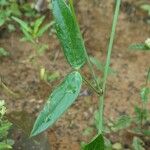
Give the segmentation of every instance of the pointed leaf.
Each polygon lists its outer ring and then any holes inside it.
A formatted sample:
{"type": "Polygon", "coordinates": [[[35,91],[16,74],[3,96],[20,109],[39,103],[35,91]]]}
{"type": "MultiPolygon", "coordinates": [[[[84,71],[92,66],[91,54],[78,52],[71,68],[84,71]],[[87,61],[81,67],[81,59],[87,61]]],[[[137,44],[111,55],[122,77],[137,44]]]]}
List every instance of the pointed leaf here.
{"type": "Polygon", "coordinates": [[[53,23],[49,23],[47,24],[40,29],[37,34],[37,37],[41,37],[48,29],[52,24],[53,23]]]}
{"type": "Polygon", "coordinates": [[[39,28],[43,22],[45,18],[45,16],[43,16],[39,18],[35,21],[34,26],[33,34],[36,35],[39,29],[39,28]]]}
{"type": "Polygon", "coordinates": [[[85,62],[85,49],[83,39],[82,39],[80,31],[74,15],[70,8],[65,2],[65,0],[52,0],[52,7],[53,13],[55,20],[56,24],[56,28],[57,34],[63,48],[65,56],[66,56],[67,60],[72,67],[76,69],[80,68],[85,62]]]}
{"type": "Polygon", "coordinates": [[[100,134],[95,137],[94,138],[90,143],[84,146],[83,150],[104,150],[104,139],[102,135],[100,134]]]}
{"type": "Polygon", "coordinates": [[[77,72],[75,71],[68,75],[62,83],[53,91],[43,109],[39,115],[36,121],[32,130],[31,136],[34,136],[42,132],[54,124],[59,117],[68,109],[70,105],[74,102],[78,95],[79,94],[82,82],[82,80],[81,75],[77,72]]]}
{"type": "Polygon", "coordinates": [[[32,31],[32,30],[28,24],[24,21],[18,18],[13,16],[12,19],[16,21],[18,24],[19,22],[19,24],[21,27],[22,28],[27,32],[31,33],[32,31]]]}

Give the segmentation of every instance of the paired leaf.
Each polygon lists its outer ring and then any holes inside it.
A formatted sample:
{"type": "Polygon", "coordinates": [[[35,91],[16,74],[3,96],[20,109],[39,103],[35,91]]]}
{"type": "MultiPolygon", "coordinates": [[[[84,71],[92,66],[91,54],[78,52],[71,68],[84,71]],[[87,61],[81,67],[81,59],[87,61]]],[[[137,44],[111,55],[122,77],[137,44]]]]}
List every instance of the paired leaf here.
{"type": "Polygon", "coordinates": [[[83,40],[76,20],[75,16],[72,11],[70,7],[66,4],[65,0],[52,0],[52,7],[54,18],[55,18],[57,35],[60,41],[64,51],[65,57],[66,55],[67,60],[72,67],[76,69],[80,68],[85,62],[85,48],[83,40]]]}
{"type": "Polygon", "coordinates": [[[104,146],[105,148],[104,143],[104,139],[102,135],[100,134],[95,137],[94,138],[90,143],[86,144],[83,148],[83,150],[104,150],[104,146]]]}
{"type": "Polygon", "coordinates": [[[70,105],[74,102],[78,95],[79,94],[82,82],[82,78],[80,74],[79,73],[75,71],[68,75],[62,83],[53,91],[43,109],[39,115],[36,121],[32,130],[31,136],[34,136],[42,132],[54,124],[59,117],[68,109],[70,105]]]}

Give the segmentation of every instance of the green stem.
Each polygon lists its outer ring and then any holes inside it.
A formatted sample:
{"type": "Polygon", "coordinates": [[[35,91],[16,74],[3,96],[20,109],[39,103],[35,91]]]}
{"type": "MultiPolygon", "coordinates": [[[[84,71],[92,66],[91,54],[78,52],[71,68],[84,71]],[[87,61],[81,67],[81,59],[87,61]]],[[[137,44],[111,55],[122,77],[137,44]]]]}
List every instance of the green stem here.
{"type": "Polygon", "coordinates": [[[117,0],[116,2],[116,6],[113,20],[111,35],[110,34],[110,39],[107,52],[107,56],[105,68],[104,74],[103,87],[102,85],[103,91],[103,95],[99,97],[99,126],[98,131],[99,133],[103,133],[104,127],[103,128],[104,122],[103,116],[104,114],[104,102],[106,87],[106,85],[108,73],[110,62],[112,49],[114,40],[116,27],[118,19],[120,8],[121,0],[117,0]]]}
{"type": "Polygon", "coordinates": [[[149,68],[146,79],[146,86],[148,86],[148,84],[150,76],[150,66],[149,68]]]}
{"type": "MultiPolygon", "coordinates": [[[[101,91],[101,90],[100,86],[96,77],[96,75],[93,68],[89,57],[86,50],[85,45],[84,47],[84,51],[85,57],[87,61],[89,69],[91,73],[96,85],[100,91],[101,91]]],[[[80,34],[81,40],[82,38],[82,37],[79,26],[77,20],[77,16],[76,18],[75,11],[73,5],[73,0],[69,0],[69,4],[74,18],[76,22],[78,30],[80,34]]],[[[84,41],[82,40],[83,41],[83,45],[84,45],[84,41]]]]}
{"type": "MultiPolygon", "coordinates": [[[[149,67],[146,79],[145,87],[148,87],[149,80],[150,72],[150,67],[149,67]]],[[[143,112],[142,112],[141,117],[140,128],[142,131],[143,123],[144,119],[143,112]]],[[[142,111],[143,111],[146,109],[146,104],[147,106],[146,102],[142,102],[142,111]]]]}
{"type": "Polygon", "coordinates": [[[86,78],[82,75],[83,80],[90,88],[91,86],[91,89],[97,93],[99,95],[102,93],[96,89],[86,78]]]}

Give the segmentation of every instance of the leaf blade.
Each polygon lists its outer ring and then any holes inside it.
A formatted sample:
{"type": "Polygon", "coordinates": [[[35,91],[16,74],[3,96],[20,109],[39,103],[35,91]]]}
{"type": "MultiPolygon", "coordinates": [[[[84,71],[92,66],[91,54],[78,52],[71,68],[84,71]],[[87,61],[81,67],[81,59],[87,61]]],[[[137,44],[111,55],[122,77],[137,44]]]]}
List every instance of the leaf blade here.
{"type": "Polygon", "coordinates": [[[82,67],[85,62],[85,50],[84,43],[75,18],[70,8],[64,1],[65,0],[52,0],[52,7],[54,18],[55,18],[57,35],[60,41],[64,51],[64,53],[68,62],[73,68],[77,69],[81,67],[82,67]]]}
{"type": "Polygon", "coordinates": [[[82,78],[80,74],[81,73],[75,72],[70,73],[60,85],[53,91],[43,109],[39,115],[35,123],[31,133],[31,136],[34,136],[42,132],[54,124],[57,120],[67,109],[75,100],[79,94],[82,82],[82,78]]]}
{"type": "Polygon", "coordinates": [[[92,141],[84,146],[83,150],[104,150],[104,146],[105,148],[104,143],[104,139],[102,135],[100,134],[98,135],[95,136],[97,137],[94,137],[92,141]]]}

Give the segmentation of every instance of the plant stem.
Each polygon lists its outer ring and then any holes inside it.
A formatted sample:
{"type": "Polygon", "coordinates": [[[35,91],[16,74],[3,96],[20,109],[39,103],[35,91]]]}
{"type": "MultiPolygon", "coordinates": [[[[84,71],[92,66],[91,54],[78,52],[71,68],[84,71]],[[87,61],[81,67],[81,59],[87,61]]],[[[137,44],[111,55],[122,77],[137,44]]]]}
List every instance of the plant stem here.
{"type": "Polygon", "coordinates": [[[105,68],[104,73],[103,85],[102,87],[103,91],[103,95],[99,97],[99,126],[98,131],[100,134],[103,133],[104,128],[103,130],[104,121],[103,117],[104,113],[104,102],[106,87],[106,85],[108,73],[110,62],[112,49],[114,40],[116,27],[118,19],[120,8],[121,0],[117,0],[116,2],[116,6],[113,20],[112,29],[110,37],[110,39],[107,52],[107,56],[105,68]]]}
{"type": "Polygon", "coordinates": [[[99,96],[101,94],[100,91],[95,88],[86,78],[82,75],[83,80],[87,85],[91,87],[91,90],[92,88],[94,92],[95,91],[99,96]]]}
{"type": "Polygon", "coordinates": [[[16,97],[19,96],[11,90],[3,83],[2,79],[0,79],[0,87],[1,85],[3,89],[4,87],[4,91],[5,90],[10,94],[16,97]]]}
{"type": "MultiPolygon", "coordinates": [[[[145,109],[146,109],[146,102],[143,102],[142,100],[142,111],[141,116],[140,129],[142,130],[144,118],[143,114],[145,109]]],[[[146,87],[148,87],[149,80],[150,72],[150,67],[149,67],[146,79],[145,86],[146,87]]]]}
{"type": "Polygon", "coordinates": [[[149,68],[146,79],[146,86],[148,86],[148,83],[150,79],[149,80],[150,76],[150,66],[149,68]]]}
{"type": "MultiPolygon", "coordinates": [[[[96,75],[93,68],[89,57],[86,50],[85,45],[83,40],[82,40],[84,47],[84,51],[85,57],[87,61],[89,69],[91,73],[96,85],[100,91],[101,91],[101,90],[100,86],[96,77],[96,75]]],[[[79,26],[77,20],[77,16],[76,18],[75,11],[73,5],[73,0],[69,0],[69,6],[70,4],[71,11],[76,22],[78,30],[80,34],[81,40],[82,38],[82,37],[79,26]]]]}

